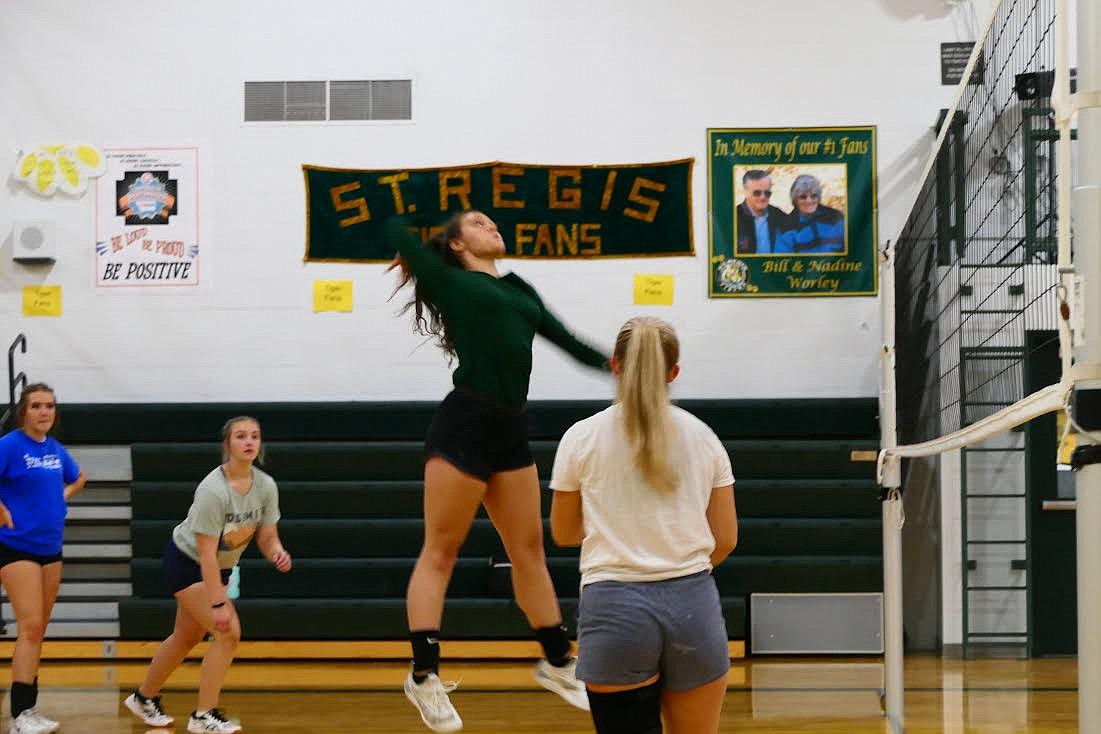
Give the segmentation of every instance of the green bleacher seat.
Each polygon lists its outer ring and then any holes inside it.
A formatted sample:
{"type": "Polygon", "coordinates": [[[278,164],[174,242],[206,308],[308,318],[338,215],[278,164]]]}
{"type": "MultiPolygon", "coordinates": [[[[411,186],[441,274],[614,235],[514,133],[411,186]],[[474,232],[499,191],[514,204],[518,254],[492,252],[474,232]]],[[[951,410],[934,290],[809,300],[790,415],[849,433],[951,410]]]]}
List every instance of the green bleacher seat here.
{"type": "MultiPolygon", "coordinates": [[[[298,558],[290,574],[281,574],[265,559],[247,558],[242,560],[240,572],[242,598],[249,599],[341,597],[354,598],[403,597],[415,559],[407,558],[298,558]]],[[[749,556],[733,555],[713,573],[726,594],[758,592],[820,593],[878,591],[882,583],[882,564],[879,555],[783,556],[749,556]]],[[[487,558],[460,558],[448,590],[453,598],[490,597],[490,566],[487,558]]],[[[141,558],[132,560],[131,571],[135,597],[167,598],[160,559],[141,558]]],[[[578,594],[580,578],[576,557],[551,557],[547,563],[558,594],[566,598],[578,594]]]]}
{"type": "MultiPolygon", "coordinates": [[[[214,403],[90,404],[64,403],[57,435],[66,444],[129,444],[141,442],[167,443],[216,441],[226,419],[243,414],[258,418],[267,441],[358,441],[423,439],[439,400],[427,401],[214,403]]],[[[720,437],[750,439],[774,438],[871,439],[878,438],[877,401],[869,398],[818,398],[810,399],[688,399],[675,401],[707,423],[720,437]]],[[[556,440],[570,425],[607,407],[609,400],[539,400],[528,403],[530,438],[556,440]]]]}
{"type": "MultiPolygon", "coordinates": [[[[123,639],[160,639],[171,629],[173,604],[164,589],[159,559],[172,528],[186,513],[199,480],[221,461],[216,437],[226,417],[253,414],[262,421],[267,457],[264,466],[279,482],[282,516],[279,533],[296,560],[293,572],[281,575],[251,547],[241,562],[241,616],[248,639],[405,639],[405,588],[423,538],[423,437],[437,402],[383,402],[339,404],[170,404],[147,406],[64,406],[63,439],[71,443],[130,443],[133,468],[131,537],[133,597],[119,604],[123,639]]],[[[679,403],[712,426],[732,454],[736,478],[735,493],[740,521],[740,547],[713,573],[722,594],[730,637],[745,639],[749,593],[841,593],[878,591],[882,588],[881,519],[873,462],[852,460],[852,453],[877,450],[876,402],[871,399],[809,400],[690,400],[679,403]]],[[[450,587],[444,621],[446,639],[528,639],[531,632],[513,600],[491,595],[489,557],[503,554],[502,541],[481,511],[462,550],[450,587]]],[[[532,447],[542,481],[542,509],[546,517],[552,494],[546,484],[559,436],[572,423],[604,408],[607,401],[535,401],[529,407],[532,447]]],[[[579,583],[577,550],[556,548],[545,528],[548,565],[568,622],[573,624],[579,583]]]]}
{"type": "MultiPolygon", "coordinates": [[[[237,604],[244,635],[247,639],[294,640],[323,639],[350,640],[392,639],[406,637],[405,599],[292,598],[275,599],[244,599],[237,604]]],[[[516,602],[508,599],[476,599],[450,598],[446,606],[443,621],[443,639],[532,639],[532,632],[516,602]]],[[[131,598],[120,603],[120,638],[145,640],[163,638],[172,630],[176,603],[170,599],[131,598]]],[[[745,597],[723,597],[723,605],[729,636],[734,639],[743,639],[745,632],[745,597]]],[[[576,598],[560,599],[565,624],[571,635],[576,631],[576,598]]]]}
{"type": "MultiPolygon", "coordinates": [[[[265,444],[266,457],[262,467],[280,481],[396,480],[417,478],[423,471],[423,443],[418,441],[378,441],[374,442],[269,442],[265,444]]],[[[878,445],[877,441],[784,439],[780,440],[725,440],[724,444],[733,459],[736,478],[797,479],[801,478],[874,479],[874,463],[850,461],[851,452],[874,450],[878,445]]],[[[142,480],[199,481],[220,461],[220,445],[216,443],[162,444],[137,443],[132,446],[133,474],[142,480]]],[[[557,441],[531,441],[532,451],[541,476],[549,476],[557,441]]]]}

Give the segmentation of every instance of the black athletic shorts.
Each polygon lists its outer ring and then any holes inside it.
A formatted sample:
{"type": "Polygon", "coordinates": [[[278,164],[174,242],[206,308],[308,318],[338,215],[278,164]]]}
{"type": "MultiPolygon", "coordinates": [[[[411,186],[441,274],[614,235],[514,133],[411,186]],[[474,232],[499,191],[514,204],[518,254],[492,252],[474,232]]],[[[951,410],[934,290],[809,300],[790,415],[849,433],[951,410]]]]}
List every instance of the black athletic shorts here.
{"type": "MultiPolygon", "coordinates": [[[[163,554],[163,566],[167,589],[172,597],[178,592],[202,581],[201,569],[198,563],[182,552],[170,537],[163,554]]],[[[221,569],[221,578],[223,585],[228,585],[232,569],[221,569]]]]}
{"type": "Polygon", "coordinates": [[[16,561],[30,561],[39,565],[43,566],[63,561],[62,553],[49,556],[44,556],[30,553],[12,548],[0,543],[0,568],[16,561]]]}
{"type": "Polygon", "coordinates": [[[486,482],[494,473],[519,469],[532,465],[534,461],[528,443],[528,418],[525,408],[506,405],[491,397],[460,385],[447,395],[436,412],[428,432],[425,448],[425,458],[441,457],[462,471],[486,482]]]}

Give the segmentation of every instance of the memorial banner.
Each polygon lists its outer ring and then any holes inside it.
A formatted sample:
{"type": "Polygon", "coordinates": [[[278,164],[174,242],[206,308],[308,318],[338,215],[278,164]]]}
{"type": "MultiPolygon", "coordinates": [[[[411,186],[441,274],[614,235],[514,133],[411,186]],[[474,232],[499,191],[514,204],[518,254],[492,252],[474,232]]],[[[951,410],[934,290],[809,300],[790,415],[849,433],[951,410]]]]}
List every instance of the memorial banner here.
{"type": "Polygon", "coordinates": [[[711,297],[845,296],[874,295],[877,289],[877,220],[875,127],[848,127],[842,128],[708,129],[709,171],[709,293],[711,297]]]}

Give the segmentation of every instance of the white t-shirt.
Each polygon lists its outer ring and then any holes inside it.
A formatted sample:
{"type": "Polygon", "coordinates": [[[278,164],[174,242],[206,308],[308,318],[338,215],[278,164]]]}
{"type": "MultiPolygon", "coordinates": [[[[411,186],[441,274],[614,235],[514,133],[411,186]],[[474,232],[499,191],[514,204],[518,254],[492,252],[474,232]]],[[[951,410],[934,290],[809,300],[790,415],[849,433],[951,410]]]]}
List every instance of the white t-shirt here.
{"type": "Polygon", "coordinates": [[[222,467],[220,466],[210,472],[197,487],[192,504],[185,520],[174,528],[173,541],[183,554],[198,562],[199,556],[196,533],[219,537],[218,556],[220,569],[229,569],[235,566],[258,528],[277,524],[280,518],[277,484],[271,476],[256,467],[252,467],[252,486],[244,496],[232,489],[222,467]]]}
{"type": "Polygon", "coordinates": [[[705,514],[714,488],[734,483],[730,459],[721,441],[705,423],[681,408],[670,406],[678,435],[673,444],[674,468],[680,479],[675,492],[664,492],[649,485],[643,477],[623,430],[620,405],[614,405],[570,427],[558,445],[550,486],[555,491],[580,491],[584,529],[580,561],[582,587],[595,581],[647,582],[676,578],[711,569],[710,558],[715,542],[705,514]]]}

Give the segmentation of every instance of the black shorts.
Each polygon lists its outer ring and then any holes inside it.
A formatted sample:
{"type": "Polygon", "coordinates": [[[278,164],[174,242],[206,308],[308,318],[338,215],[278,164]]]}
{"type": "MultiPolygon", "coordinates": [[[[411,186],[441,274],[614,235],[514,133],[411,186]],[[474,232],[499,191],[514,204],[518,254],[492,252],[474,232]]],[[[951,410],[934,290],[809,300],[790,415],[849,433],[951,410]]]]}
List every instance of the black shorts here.
{"type": "Polygon", "coordinates": [[[457,387],[443,400],[430,425],[425,446],[425,458],[441,457],[462,471],[485,482],[494,473],[524,468],[535,463],[528,445],[528,418],[525,408],[506,405],[489,396],[464,387],[457,387]]]}
{"type": "MultiPolygon", "coordinates": [[[[201,569],[198,563],[183,553],[170,538],[165,548],[163,556],[163,562],[166,584],[169,594],[173,596],[180,591],[202,581],[201,569]]],[[[223,585],[228,585],[232,569],[221,569],[221,578],[223,585]]]]}
{"type": "Polygon", "coordinates": [[[44,566],[63,561],[63,556],[60,552],[55,555],[46,556],[34,554],[12,548],[0,543],[0,568],[17,561],[29,561],[44,566]]]}

